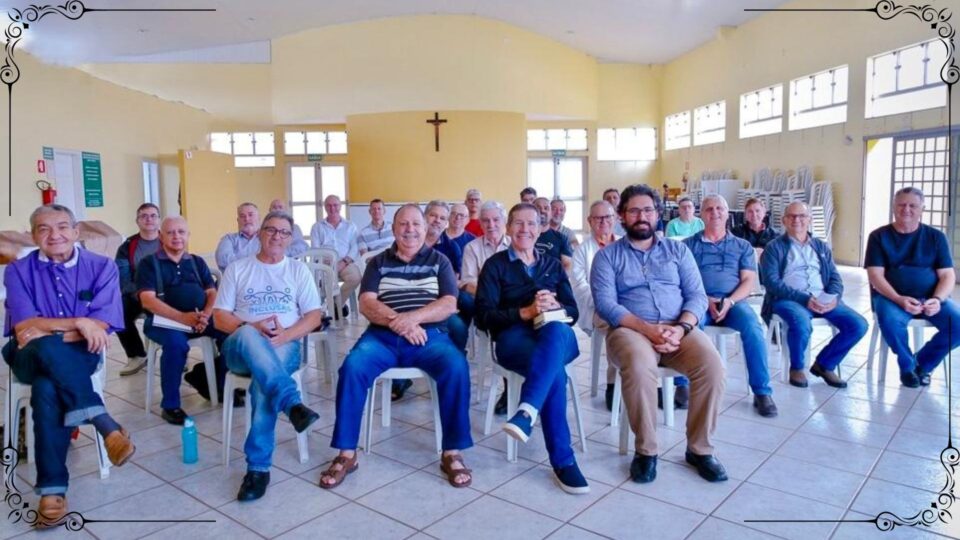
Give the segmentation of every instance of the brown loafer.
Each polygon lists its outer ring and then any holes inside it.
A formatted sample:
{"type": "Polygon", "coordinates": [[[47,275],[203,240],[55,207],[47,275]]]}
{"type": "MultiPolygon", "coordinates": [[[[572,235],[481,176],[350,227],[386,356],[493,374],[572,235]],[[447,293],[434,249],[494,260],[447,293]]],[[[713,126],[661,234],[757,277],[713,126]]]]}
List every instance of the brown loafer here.
{"type": "Polygon", "coordinates": [[[49,528],[58,526],[67,513],[67,504],[64,496],[56,495],[45,495],[40,498],[38,509],[38,519],[34,526],[38,528],[49,528]]]}
{"type": "Polygon", "coordinates": [[[104,440],[104,442],[109,459],[114,466],[121,466],[129,460],[135,452],[135,446],[129,436],[128,431],[122,428],[109,434],[104,440]]]}
{"type": "Polygon", "coordinates": [[[811,374],[820,377],[830,386],[836,388],[847,388],[847,383],[840,378],[834,371],[827,370],[815,362],[810,369],[811,374]]]}
{"type": "Polygon", "coordinates": [[[808,383],[807,379],[803,370],[792,370],[791,368],[789,376],[789,384],[796,387],[804,388],[808,387],[808,383]]]}

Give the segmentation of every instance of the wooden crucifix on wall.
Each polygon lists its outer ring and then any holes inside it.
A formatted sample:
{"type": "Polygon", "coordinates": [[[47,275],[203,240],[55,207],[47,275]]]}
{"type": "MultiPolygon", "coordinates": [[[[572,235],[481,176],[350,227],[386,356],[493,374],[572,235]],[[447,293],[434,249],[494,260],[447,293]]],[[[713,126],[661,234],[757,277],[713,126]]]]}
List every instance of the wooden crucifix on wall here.
{"type": "Polygon", "coordinates": [[[427,119],[425,123],[433,124],[434,128],[435,136],[435,151],[439,153],[439,141],[440,125],[447,122],[449,120],[439,118],[439,113],[435,111],[433,119],[427,119]]]}

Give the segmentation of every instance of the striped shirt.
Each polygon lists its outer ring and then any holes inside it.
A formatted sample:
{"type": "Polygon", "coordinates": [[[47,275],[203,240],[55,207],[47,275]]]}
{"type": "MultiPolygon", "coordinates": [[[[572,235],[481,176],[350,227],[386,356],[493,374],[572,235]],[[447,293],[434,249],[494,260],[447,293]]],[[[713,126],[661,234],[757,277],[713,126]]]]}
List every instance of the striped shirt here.
{"type": "MultiPolygon", "coordinates": [[[[398,258],[395,244],[369,260],[360,287],[361,294],[369,292],[376,293],[378,300],[399,313],[417,310],[444,296],[458,296],[457,281],[450,262],[444,255],[429,247],[423,246],[409,263],[398,258]]],[[[433,327],[446,327],[446,321],[435,323],[423,324],[424,328],[433,327]]]]}
{"type": "Polygon", "coordinates": [[[388,247],[394,242],[394,236],[391,222],[384,222],[383,226],[379,229],[375,229],[370,223],[359,231],[358,245],[359,249],[365,252],[370,251],[377,251],[388,247]]]}

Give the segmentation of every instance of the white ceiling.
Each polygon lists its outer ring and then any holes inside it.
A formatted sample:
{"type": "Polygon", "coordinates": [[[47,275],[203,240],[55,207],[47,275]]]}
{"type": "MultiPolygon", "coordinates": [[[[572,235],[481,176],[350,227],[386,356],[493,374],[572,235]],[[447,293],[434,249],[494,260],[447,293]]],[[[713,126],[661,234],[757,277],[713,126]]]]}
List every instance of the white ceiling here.
{"type": "MultiPolygon", "coordinates": [[[[90,12],[75,21],[51,14],[29,28],[21,45],[24,49],[48,62],[66,64],[143,61],[146,55],[163,55],[157,59],[171,59],[168,53],[267,40],[317,27],[405,15],[440,14],[472,15],[502,21],[559,41],[605,62],[665,63],[714,38],[719,26],[737,26],[759,14],[743,12],[744,8],[772,8],[786,3],[782,0],[268,0],[82,0],[87,8],[217,8],[215,13],[90,12]]],[[[37,0],[7,0],[7,6],[24,8],[37,0]]],[[[220,61],[263,61],[261,55],[241,56],[220,61]]],[[[57,5],[66,0],[50,0],[57,5]]]]}

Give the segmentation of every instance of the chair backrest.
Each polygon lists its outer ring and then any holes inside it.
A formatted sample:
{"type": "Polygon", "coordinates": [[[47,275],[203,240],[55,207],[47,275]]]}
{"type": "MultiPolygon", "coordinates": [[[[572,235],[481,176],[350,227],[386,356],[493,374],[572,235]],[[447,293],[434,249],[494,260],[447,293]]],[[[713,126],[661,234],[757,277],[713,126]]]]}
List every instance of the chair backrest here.
{"type": "Polygon", "coordinates": [[[336,263],[340,258],[335,250],[331,248],[326,248],[320,247],[318,248],[311,248],[304,252],[300,257],[301,261],[323,264],[331,267],[335,267],[336,263]]]}
{"type": "Polygon", "coordinates": [[[361,255],[361,259],[362,265],[365,268],[368,263],[370,259],[381,253],[387,249],[386,247],[376,250],[368,251],[361,255]]]}
{"type": "Polygon", "coordinates": [[[339,290],[336,272],[332,266],[316,262],[304,261],[313,276],[314,282],[318,285],[324,304],[324,311],[331,314],[336,305],[334,297],[339,290]]]}

